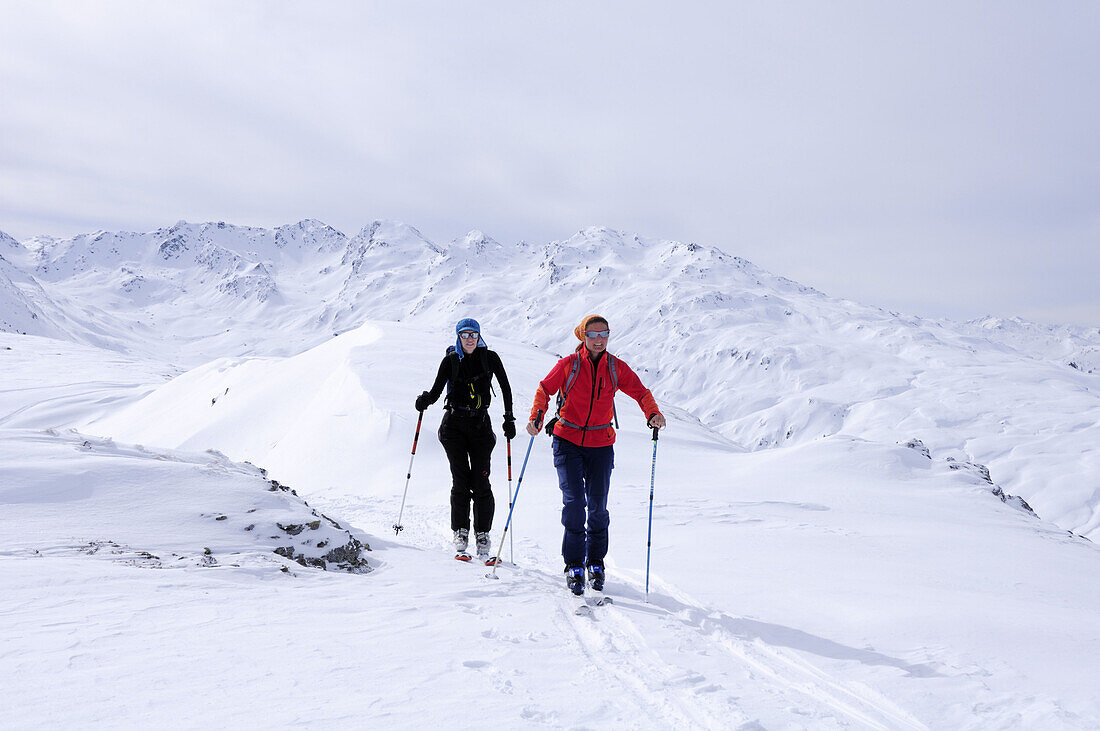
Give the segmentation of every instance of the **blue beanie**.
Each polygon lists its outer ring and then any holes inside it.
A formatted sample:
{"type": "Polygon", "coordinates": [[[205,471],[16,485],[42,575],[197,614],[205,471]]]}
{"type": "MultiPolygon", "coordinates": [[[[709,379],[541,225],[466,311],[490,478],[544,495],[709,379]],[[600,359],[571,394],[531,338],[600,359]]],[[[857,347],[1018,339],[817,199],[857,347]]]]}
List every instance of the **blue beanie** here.
{"type": "Polygon", "coordinates": [[[464,331],[473,331],[479,333],[477,347],[484,348],[488,347],[481,336],[480,325],[474,318],[464,318],[457,323],[456,328],[456,342],[455,349],[459,356],[460,361],[466,355],[462,347],[461,338],[457,337],[457,334],[464,331]]]}

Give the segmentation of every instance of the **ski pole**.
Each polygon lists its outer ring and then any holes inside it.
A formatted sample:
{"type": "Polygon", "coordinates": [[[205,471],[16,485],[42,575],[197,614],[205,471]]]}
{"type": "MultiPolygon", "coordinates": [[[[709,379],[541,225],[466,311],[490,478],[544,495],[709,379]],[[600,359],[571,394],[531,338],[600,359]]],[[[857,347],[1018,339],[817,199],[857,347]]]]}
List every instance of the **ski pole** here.
{"type": "MultiPolygon", "coordinates": [[[[526,453],[517,482],[515,494],[515,498],[511,503],[509,512],[504,529],[496,558],[494,560],[492,572],[486,575],[487,578],[496,579],[496,573],[503,547],[503,538],[508,532],[512,517],[515,503],[518,502],[518,496],[522,481],[534,441],[536,435],[532,435],[526,453]]],[[[538,410],[535,421],[536,425],[541,425],[542,410],[538,410]]]]}
{"type": "Polygon", "coordinates": [[[419,416],[415,432],[409,466],[407,473],[407,478],[398,518],[396,523],[392,526],[395,531],[395,535],[398,535],[403,528],[402,522],[403,510],[411,477],[411,469],[416,450],[424,412],[425,411],[421,410],[419,416]]]}
{"type": "Polygon", "coordinates": [[[651,468],[651,487],[649,497],[649,521],[647,539],[647,555],[646,568],[645,599],[648,604],[650,563],[652,528],[655,468],[657,452],[658,427],[652,427],[653,431],[653,454],[651,468]]]}
{"type": "MultiPolygon", "coordinates": [[[[512,465],[510,444],[511,440],[509,438],[506,443],[507,449],[508,488],[509,500],[509,505],[510,513],[513,506],[512,485],[512,465]]],[[[510,547],[510,560],[514,565],[514,532],[509,535],[510,547]]]]}

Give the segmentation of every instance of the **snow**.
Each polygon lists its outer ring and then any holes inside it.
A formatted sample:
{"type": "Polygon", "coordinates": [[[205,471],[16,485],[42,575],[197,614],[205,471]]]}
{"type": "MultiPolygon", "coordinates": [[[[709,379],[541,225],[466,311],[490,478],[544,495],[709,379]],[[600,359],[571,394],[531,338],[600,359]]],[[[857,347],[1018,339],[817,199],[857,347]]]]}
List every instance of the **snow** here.
{"type": "Polygon", "coordinates": [[[69,433],[4,430],[0,436],[4,483],[2,498],[9,523],[5,537],[9,555],[34,557],[106,553],[114,560],[146,568],[171,568],[190,565],[213,566],[220,560],[242,565],[250,563],[273,564],[275,551],[288,558],[319,559],[338,547],[354,553],[351,564],[339,557],[333,564],[348,563],[347,569],[363,570],[356,540],[344,527],[312,509],[288,489],[265,479],[260,469],[232,463],[214,450],[199,455],[119,445],[110,440],[69,433]],[[208,512],[195,512],[196,504],[208,507],[208,512]]]}
{"type": "MultiPolygon", "coordinates": [[[[831,298],[711,248],[593,228],[545,246],[500,244],[479,230],[441,247],[404,224],[377,221],[351,239],[315,220],[273,230],[185,223],[147,234],[101,232],[64,241],[37,239],[9,258],[11,291],[56,326],[49,336],[0,332],[0,672],[6,678],[1,726],[499,726],[684,728],[1094,728],[1099,726],[1100,580],[1100,467],[1096,455],[1097,375],[1081,365],[1100,337],[1082,328],[1045,328],[1017,321],[930,322],[831,298]],[[528,445],[531,451],[496,581],[484,566],[451,560],[447,463],[434,434],[441,411],[425,414],[399,536],[393,531],[408,473],[417,394],[429,386],[459,315],[474,314],[508,370],[521,422],[539,380],[571,345],[574,322],[595,310],[612,321],[612,348],[652,387],[670,422],[657,444],[649,594],[645,592],[652,441],[633,403],[622,398],[611,501],[610,604],[576,617],[561,574],[560,496],[546,436],[514,440],[510,483],[502,441],[494,454],[495,551],[528,445]],[[159,258],[172,238],[179,256],[159,258]]],[[[490,412],[498,435],[503,406],[497,397],[490,412]]],[[[3,300],[0,318],[23,311],[3,300]]]]}

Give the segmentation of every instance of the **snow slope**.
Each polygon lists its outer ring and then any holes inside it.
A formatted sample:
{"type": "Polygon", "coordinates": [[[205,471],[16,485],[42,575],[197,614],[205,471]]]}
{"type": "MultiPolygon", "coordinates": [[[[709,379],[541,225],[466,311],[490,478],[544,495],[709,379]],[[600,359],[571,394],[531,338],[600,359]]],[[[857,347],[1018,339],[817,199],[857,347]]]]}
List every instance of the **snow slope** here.
{"type": "Polygon", "coordinates": [[[12,237],[4,232],[0,230],[0,256],[8,260],[13,260],[21,264],[28,253],[22,245],[12,237]]]}
{"type": "Polygon", "coordinates": [[[314,510],[277,482],[266,480],[259,469],[232,463],[212,449],[201,456],[123,445],[70,432],[0,430],[0,500],[5,506],[5,548],[8,555],[34,557],[106,554],[110,559],[145,568],[172,568],[182,566],[216,566],[230,560],[235,567],[253,564],[282,566],[275,554],[291,559],[302,557],[301,564],[361,571],[370,570],[363,552],[367,548],[341,525],[314,510]],[[199,505],[208,507],[207,512],[196,512],[199,505]]]}
{"type": "MultiPolygon", "coordinates": [[[[0,670],[15,682],[4,722],[16,727],[47,725],[336,725],[752,728],[1091,728],[1100,722],[1093,657],[1100,648],[1100,549],[998,499],[977,468],[913,447],[835,436],[783,449],[745,452],[674,408],[658,446],[650,587],[645,594],[647,512],[652,443],[628,399],[623,404],[612,499],[611,605],[577,618],[560,576],[560,503],[546,437],[537,437],[516,503],[514,541],[494,582],[483,568],[450,559],[446,463],[432,434],[440,412],[427,412],[399,539],[392,536],[414,424],[407,402],[431,376],[445,341],[406,325],[379,321],[292,358],[228,359],[174,377],[139,359],[93,360],[83,348],[60,349],[44,338],[0,335],[4,382],[27,386],[4,392],[1,412],[0,571],[7,590],[0,602],[5,641],[0,670]],[[264,511],[265,526],[303,522],[316,509],[370,545],[368,575],[315,571],[283,560],[243,522],[256,507],[264,511]],[[313,507],[290,501],[241,461],[263,453],[271,478],[292,485],[313,507]],[[114,434],[114,441],[43,429],[59,420],[114,434]],[[83,414],[74,381],[87,376],[83,414]],[[227,457],[202,451],[217,442],[227,457]],[[218,565],[203,566],[206,546],[218,565]],[[183,451],[163,446],[183,438],[183,451]]],[[[513,381],[532,385],[554,360],[547,353],[495,339],[513,381]]],[[[493,538],[499,543],[508,491],[503,455],[497,448],[494,483],[500,508],[493,538]]],[[[530,439],[514,444],[515,477],[530,439]]]]}
{"type": "Polygon", "coordinates": [[[41,335],[49,337],[61,337],[62,333],[48,321],[36,303],[31,300],[17,282],[25,283],[25,287],[29,288],[34,286],[22,272],[14,266],[0,253],[0,332],[17,332],[22,334],[41,335]]]}

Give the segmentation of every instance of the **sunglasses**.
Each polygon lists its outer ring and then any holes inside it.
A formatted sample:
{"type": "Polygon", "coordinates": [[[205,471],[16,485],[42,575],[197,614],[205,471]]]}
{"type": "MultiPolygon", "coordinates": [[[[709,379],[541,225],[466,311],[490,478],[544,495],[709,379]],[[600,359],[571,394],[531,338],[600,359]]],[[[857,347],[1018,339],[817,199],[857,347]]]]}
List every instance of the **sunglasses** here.
{"type": "Polygon", "coordinates": [[[590,338],[600,338],[605,339],[609,338],[610,333],[609,329],[604,331],[586,331],[585,335],[590,338]]]}
{"type": "Polygon", "coordinates": [[[466,340],[472,339],[476,341],[479,337],[479,334],[477,332],[467,331],[463,331],[458,334],[461,339],[466,340]]]}

